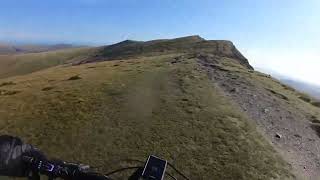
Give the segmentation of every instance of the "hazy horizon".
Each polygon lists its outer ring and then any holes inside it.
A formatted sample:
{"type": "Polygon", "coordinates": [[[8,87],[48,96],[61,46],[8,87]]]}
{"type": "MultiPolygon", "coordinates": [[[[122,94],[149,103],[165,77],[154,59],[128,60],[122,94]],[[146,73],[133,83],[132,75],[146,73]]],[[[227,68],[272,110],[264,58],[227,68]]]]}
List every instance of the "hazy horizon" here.
{"type": "Polygon", "coordinates": [[[253,66],[269,71],[273,71],[289,77],[310,83],[320,85],[320,70],[320,24],[320,1],[314,0],[303,1],[293,0],[285,0],[281,1],[271,0],[254,1],[250,0],[235,1],[210,1],[206,0],[194,1],[190,0],[182,1],[172,1],[168,0],[152,1],[143,0],[139,1],[131,0],[108,1],[100,0],[72,0],[68,1],[56,0],[49,0],[44,2],[39,0],[22,1],[14,0],[3,0],[0,6],[0,42],[36,44],[53,44],[62,43],[80,45],[89,45],[94,46],[111,44],[127,39],[146,40],[181,37],[191,35],[199,35],[206,39],[216,39],[231,40],[248,59],[253,66]]]}

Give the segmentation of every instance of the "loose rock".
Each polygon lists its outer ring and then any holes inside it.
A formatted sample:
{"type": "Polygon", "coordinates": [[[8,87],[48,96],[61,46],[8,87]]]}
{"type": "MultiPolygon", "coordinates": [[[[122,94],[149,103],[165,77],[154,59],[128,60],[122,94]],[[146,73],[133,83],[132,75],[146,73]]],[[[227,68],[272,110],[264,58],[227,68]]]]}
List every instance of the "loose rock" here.
{"type": "Polygon", "coordinates": [[[275,137],[281,139],[282,137],[282,135],[278,133],[276,133],[275,137]]]}

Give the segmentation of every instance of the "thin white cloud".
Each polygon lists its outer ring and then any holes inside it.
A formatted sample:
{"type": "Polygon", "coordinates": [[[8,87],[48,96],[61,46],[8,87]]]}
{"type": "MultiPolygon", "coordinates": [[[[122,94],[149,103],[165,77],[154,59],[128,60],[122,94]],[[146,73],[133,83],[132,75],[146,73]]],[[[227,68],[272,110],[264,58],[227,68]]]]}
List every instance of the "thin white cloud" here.
{"type": "Polygon", "coordinates": [[[295,79],[309,83],[320,85],[320,52],[314,50],[294,49],[251,49],[244,52],[252,65],[257,68],[262,69],[266,71],[273,72],[295,79]]]}

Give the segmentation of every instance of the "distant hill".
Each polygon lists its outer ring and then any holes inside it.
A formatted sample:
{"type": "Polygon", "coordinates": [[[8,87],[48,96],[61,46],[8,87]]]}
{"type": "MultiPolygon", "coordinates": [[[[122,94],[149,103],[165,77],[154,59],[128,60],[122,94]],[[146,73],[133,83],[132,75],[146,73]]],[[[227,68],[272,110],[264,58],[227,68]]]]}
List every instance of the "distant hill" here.
{"type": "Polygon", "coordinates": [[[135,41],[129,40],[125,41],[115,44],[107,46],[101,47],[99,52],[95,58],[86,60],[80,63],[84,63],[100,61],[117,59],[130,58],[143,55],[146,56],[151,56],[171,53],[175,52],[184,53],[188,52],[189,53],[210,53],[221,56],[226,57],[233,58],[243,65],[251,69],[253,69],[246,58],[239,52],[231,41],[221,40],[206,40],[198,36],[189,36],[180,38],[172,39],[166,39],[147,41],[146,42],[140,41],[135,41]]]}
{"type": "Polygon", "coordinates": [[[296,80],[290,79],[280,79],[282,82],[295,88],[296,89],[309,94],[314,97],[320,99],[320,86],[315,85],[311,84],[296,80]]]}
{"type": "Polygon", "coordinates": [[[64,44],[46,45],[39,45],[35,44],[25,45],[13,45],[2,43],[0,43],[0,55],[8,54],[25,53],[35,53],[42,52],[59,50],[63,49],[74,48],[78,48],[81,46],[76,46],[69,44],[64,44]]]}
{"type": "Polygon", "coordinates": [[[65,49],[45,52],[35,53],[23,53],[4,55],[0,55],[0,79],[7,77],[26,74],[41,70],[58,65],[69,64],[75,61],[80,61],[83,59],[87,59],[97,53],[95,48],[69,48],[65,49]]]}
{"type": "MultiPolygon", "coordinates": [[[[250,69],[253,69],[246,58],[242,55],[230,41],[218,40],[206,40],[198,36],[190,36],[174,39],[166,39],[147,41],[139,41],[127,40],[116,44],[98,47],[75,48],[58,50],[54,51],[35,53],[22,54],[0,55],[0,78],[17,75],[21,75],[29,73],[50,67],[65,64],[73,64],[73,65],[105,61],[118,60],[144,56],[149,56],[164,55],[172,53],[192,53],[196,54],[205,53],[211,53],[219,56],[232,58],[244,66],[250,69]]],[[[58,47],[66,47],[62,45],[55,45],[58,47]]]]}

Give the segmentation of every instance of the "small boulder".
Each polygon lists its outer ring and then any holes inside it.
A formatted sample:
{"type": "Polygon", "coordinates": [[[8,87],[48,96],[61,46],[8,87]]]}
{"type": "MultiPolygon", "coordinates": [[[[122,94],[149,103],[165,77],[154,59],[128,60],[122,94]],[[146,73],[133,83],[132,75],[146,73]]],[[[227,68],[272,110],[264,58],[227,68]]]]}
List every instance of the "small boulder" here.
{"type": "Polygon", "coordinates": [[[237,88],[232,88],[230,91],[230,92],[235,93],[239,92],[239,89],[237,88]]]}
{"type": "Polygon", "coordinates": [[[276,133],[275,136],[276,138],[281,139],[282,137],[282,135],[278,133],[276,133]]]}
{"type": "Polygon", "coordinates": [[[303,137],[302,136],[298,134],[294,134],[295,137],[299,138],[303,137]]]}
{"type": "Polygon", "coordinates": [[[262,111],[265,113],[268,113],[270,110],[266,108],[262,111]]]}
{"type": "Polygon", "coordinates": [[[77,80],[82,79],[79,75],[76,75],[71,77],[67,80],[77,80]]]}
{"type": "Polygon", "coordinates": [[[46,87],[41,90],[43,91],[48,91],[54,89],[54,87],[46,87]]]}

